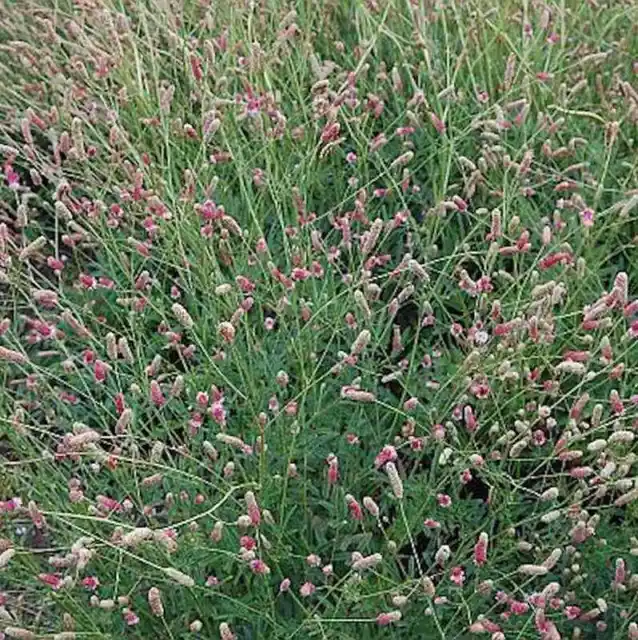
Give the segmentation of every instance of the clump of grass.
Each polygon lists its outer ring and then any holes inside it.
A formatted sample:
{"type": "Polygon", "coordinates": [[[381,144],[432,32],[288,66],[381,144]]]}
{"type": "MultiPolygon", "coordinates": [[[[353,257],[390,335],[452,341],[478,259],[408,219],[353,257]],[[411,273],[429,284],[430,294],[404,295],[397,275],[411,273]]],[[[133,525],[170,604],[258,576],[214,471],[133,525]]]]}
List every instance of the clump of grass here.
{"type": "Polygon", "coordinates": [[[310,638],[406,637],[577,638],[637,638],[636,468],[638,303],[635,292],[638,197],[635,142],[638,107],[634,3],[597,3],[271,2],[38,0],[6,4],[0,20],[1,103],[0,322],[0,632],[9,638],[310,638]]]}

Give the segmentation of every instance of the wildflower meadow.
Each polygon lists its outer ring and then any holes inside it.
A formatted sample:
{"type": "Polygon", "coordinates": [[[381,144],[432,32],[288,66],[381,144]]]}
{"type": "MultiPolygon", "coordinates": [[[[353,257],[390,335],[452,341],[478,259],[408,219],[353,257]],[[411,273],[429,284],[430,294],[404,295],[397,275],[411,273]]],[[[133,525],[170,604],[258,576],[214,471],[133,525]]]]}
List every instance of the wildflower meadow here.
{"type": "Polygon", "coordinates": [[[638,5],[633,0],[0,0],[0,638],[24,640],[339,639],[638,640],[638,5]]]}

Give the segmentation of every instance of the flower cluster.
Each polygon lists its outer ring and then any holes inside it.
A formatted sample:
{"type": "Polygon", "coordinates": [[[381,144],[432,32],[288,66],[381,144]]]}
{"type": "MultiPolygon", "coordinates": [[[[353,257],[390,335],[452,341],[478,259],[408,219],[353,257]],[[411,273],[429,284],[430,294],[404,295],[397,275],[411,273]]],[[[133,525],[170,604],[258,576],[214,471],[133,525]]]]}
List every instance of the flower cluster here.
{"type": "Polygon", "coordinates": [[[638,357],[636,133],[638,52],[622,26],[626,7],[594,2],[569,10],[557,3],[497,4],[487,12],[471,3],[325,2],[313,13],[292,2],[61,2],[33,1],[33,12],[11,2],[0,17],[3,119],[0,125],[0,408],[0,638],[149,637],[385,637],[394,630],[403,637],[578,638],[638,638],[638,475],[638,393],[634,383],[638,357]]]}

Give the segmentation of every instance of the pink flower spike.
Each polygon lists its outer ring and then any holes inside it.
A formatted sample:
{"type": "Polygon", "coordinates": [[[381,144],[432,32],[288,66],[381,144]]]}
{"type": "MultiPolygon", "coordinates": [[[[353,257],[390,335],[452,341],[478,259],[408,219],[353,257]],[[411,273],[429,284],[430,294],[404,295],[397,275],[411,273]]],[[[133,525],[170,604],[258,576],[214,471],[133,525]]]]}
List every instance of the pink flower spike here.
{"type": "Polygon", "coordinates": [[[572,605],[565,607],[565,613],[566,617],[570,620],[574,620],[578,618],[581,614],[581,608],[577,606],[572,605]]]}
{"type": "Polygon", "coordinates": [[[248,514],[250,518],[252,526],[259,526],[261,519],[261,513],[255,497],[253,491],[248,491],[245,495],[245,499],[247,507],[248,514]]]}
{"type": "Polygon", "coordinates": [[[525,615],[529,610],[530,606],[526,602],[522,602],[514,600],[510,602],[510,611],[515,615],[525,615]]]}
{"type": "Polygon", "coordinates": [[[348,494],[345,497],[346,502],[352,519],[359,521],[363,519],[363,514],[362,509],[360,505],[356,499],[352,495],[348,494]]]}
{"type": "Polygon", "coordinates": [[[100,583],[99,579],[95,576],[87,576],[82,580],[82,584],[84,588],[91,591],[95,591],[100,583]]]}
{"type": "Polygon", "coordinates": [[[584,227],[588,228],[594,226],[594,215],[595,215],[593,210],[589,208],[584,208],[586,209],[581,210],[579,215],[582,223],[584,227]]]}
{"type": "Polygon", "coordinates": [[[401,612],[397,610],[385,613],[381,613],[377,616],[376,621],[379,626],[387,626],[395,622],[400,621],[402,616],[401,612]]]}
{"type": "Polygon", "coordinates": [[[94,364],[94,378],[96,383],[102,383],[106,380],[108,372],[110,368],[108,364],[101,360],[97,359],[94,364]]]}
{"type": "Polygon", "coordinates": [[[479,538],[474,548],[474,561],[477,566],[482,566],[486,563],[487,559],[487,551],[489,539],[487,533],[483,532],[479,536],[479,538]]]}
{"type": "Polygon", "coordinates": [[[55,591],[59,590],[63,586],[64,582],[60,576],[53,574],[39,574],[38,579],[43,583],[51,587],[55,591]]]}
{"type": "Polygon", "coordinates": [[[128,609],[124,609],[122,613],[127,626],[136,626],[139,622],[139,618],[132,610],[128,609]]]}
{"type": "Polygon", "coordinates": [[[391,445],[385,445],[380,452],[375,458],[375,467],[379,469],[384,466],[387,462],[392,462],[396,461],[397,457],[397,453],[395,448],[391,445]]]}
{"type": "Polygon", "coordinates": [[[251,560],[250,566],[253,573],[259,575],[267,575],[270,573],[270,569],[263,560],[259,559],[251,560]]]}
{"type": "Polygon", "coordinates": [[[330,485],[334,485],[338,482],[339,478],[339,463],[337,458],[334,454],[330,454],[326,460],[328,464],[328,482],[330,485]]]}
{"type": "Polygon", "coordinates": [[[156,380],[152,380],[150,384],[150,398],[154,405],[159,408],[166,404],[166,400],[159,384],[156,380]]]}
{"type": "Polygon", "coordinates": [[[452,568],[450,575],[450,579],[457,587],[462,587],[465,581],[465,574],[463,568],[459,566],[455,566],[457,567],[452,568]]]}
{"type": "Polygon", "coordinates": [[[291,584],[291,580],[288,578],[286,578],[280,582],[279,589],[280,593],[284,593],[288,591],[289,591],[291,584]]]}
{"type": "Polygon", "coordinates": [[[240,539],[240,546],[244,549],[249,551],[255,549],[257,545],[256,541],[253,537],[249,536],[242,536],[240,539]]]}
{"type": "Polygon", "coordinates": [[[432,124],[438,133],[442,135],[446,132],[446,125],[435,113],[431,112],[430,117],[432,124]]]}
{"type": "Polygon", "coordinates": [[[445,508],[449,508],[452,504],[452,500],[450,496],[446,494],[437,494],[437,502],[440,507],[445,508]]]}

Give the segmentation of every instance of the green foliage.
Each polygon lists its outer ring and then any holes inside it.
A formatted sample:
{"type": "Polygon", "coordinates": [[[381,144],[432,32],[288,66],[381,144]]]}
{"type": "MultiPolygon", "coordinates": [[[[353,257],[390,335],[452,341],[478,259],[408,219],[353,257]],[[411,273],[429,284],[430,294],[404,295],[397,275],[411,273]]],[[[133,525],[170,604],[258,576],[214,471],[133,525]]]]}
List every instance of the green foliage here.
{"type": "Polygon", "coordinates": [[[463,638],[479,632],[494,638],[637,637],[636,618],[636,424],[636,310],[631,306],[636,285],[638,228],[636,47],[633,3],[362,2],[34,1],[6,4],[0,20],[0,149],[4,174],[0,198],[0,553],[15,549],[0,572],[0,627],[9,637],[146,638],[463,638]],[[391,451],[404,487],[400,499],[378,454],[391,451]],[[147,596],[151,587],[160,589],[164,615],[154,615],[147,596]],[[485,563],[475,549],[482,533],[489,538],[485,563]],[[546,562],[547,573],[532,576],[525,568],[546,562]],[[261,518],[251,514],[249,491],[255,493],[261,518]],[[359,554],[372,561],[366,570],[353,567],[359,554]],[[174,580],[167,567],[191,577],[174,580]]]}

